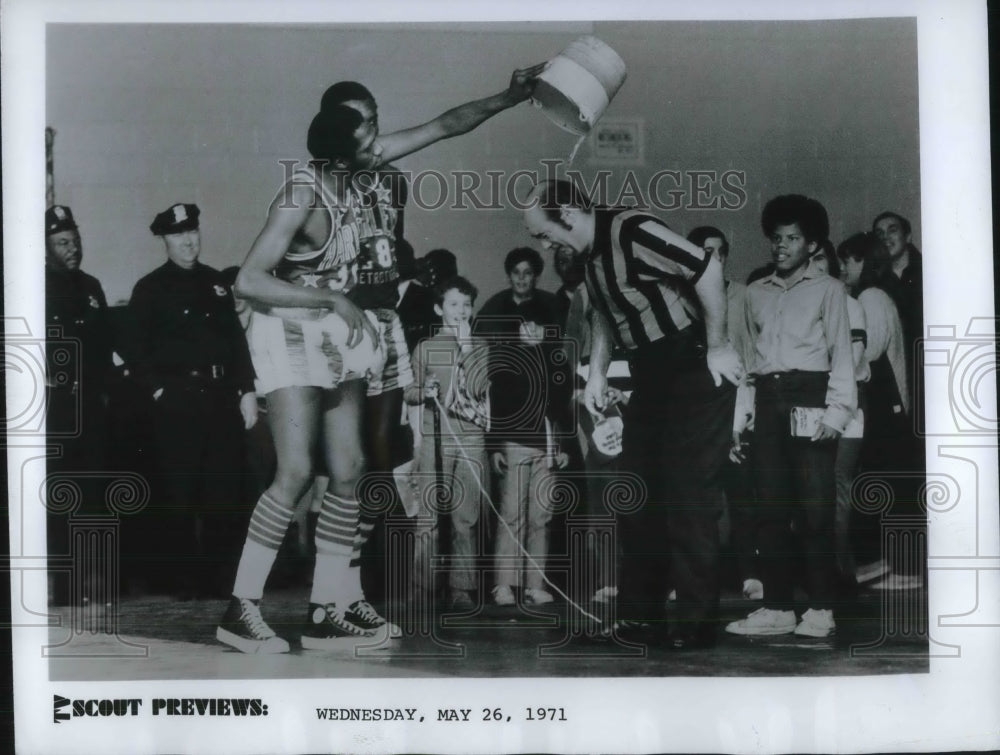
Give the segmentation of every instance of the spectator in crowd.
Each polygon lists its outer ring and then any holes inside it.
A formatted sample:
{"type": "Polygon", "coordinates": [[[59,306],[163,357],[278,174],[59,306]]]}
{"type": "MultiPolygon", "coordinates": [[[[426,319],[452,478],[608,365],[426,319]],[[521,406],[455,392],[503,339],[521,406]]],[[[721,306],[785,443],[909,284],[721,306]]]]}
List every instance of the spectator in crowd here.
{"type": "Polygon", "coordinates": [[[524,212],[527,231],[548,251],[565,247],[585,257],[592,344],[585,398],[588,409],[597,413],[609,404],[608,377],[612,341],[628,353],[634,389],[624,420],[622,465],[646,484],[645,492],[636,490],[638,509],[618,517],[623,553],[617,606],[624,619],[616,625],[606,620],[613,636],[646,636],[652,621],[664,628],[668,570],[677,592],[677,623],[666,637],[667,647],[679,650],[714,644],[719,595],[718,568],[719,477],[730,441],[735,394],[734,384],[743,379],[742,366],[726,335],[726,301],[720,262],[701,248],[689,243],[656,218],[642,211],[597,207],[570,181],[541,182],[532,193],[533,204],[524,212]]]}
{"type": "Polygon", "coordinates": [[[435,286],[435,311],[442,319],[442,326],[436,334],[420,341],[413,357],[415,382],[404,391],[407,403],[421,409],[415,431],[422,436],[414,469],[421,509],[418,513],[413,579],[422,606],[435,595],[431,565],[438,550],[438,514],[447,513],[451,521],[451,554],[461,565],[452,567],[448,575],[450,606],[456,609],[474,608],[473,592],[479,588],[478,578],[467,560],[480,554],[475,529],[484,506],[484,493],[489,486],[485,438],[490,421],[488,370],[489,350],[485,340],[471,336],[471,318],[477,291],[466,279],[455,275],[435,286]],[[450,499],[442,512],[431,497],[436,492],[448,491],[450,499]],[[434,414],[441,406],[445,414],[440,419],[440,435],[435,437],[434,414]],[[437,476],[436,453],[440,453],[440,480],[437,476]]]}
{"type": "MultiPolygon", "coordinates": [[[[743,594],[748,599],[759,600],[764,593],[756,560],[756,503],[751,472],[753,443],[752,438],[752,425],[747,426],[753,415],[753,389],[747,380],[738,386],[733,427],[734,443],[730,458],[723,471],[724,507],[720,522],[722,542],[732,548],[736,562],[736,570],[743,594]]],[[[751,357],[742,327],[746,285],[729,279],[727,275],[730,246],[724,232],[712,226],[700,226],[688,233],[687,240],[716,257],[722,265],[727,304],[727,331],[731,342],[745,364],[751,357]]]]}
{"type": "MultiPolygon", "coordinates": [[[[836,494],[835,529],[836,554],[838,570],[842,583],[849,588],[856,584],[856,567],[850,537],[853,505],[851,491],[858,468],[859,459],[863,445],[863,430],[866,418],[865,397],[865,388],[870,376],[869,362],[866,356],[867,328],[863,306],[852,296],[847,299],[849,324],[858,396],[858,409],[842,435],[838,438],[835,471],[836,494]]],[[[841,271],[840,261],[831,242],[824,240],[809,262],[810,267],[818,273],[840,279],[841,271]]]]}
{"type": "Polygon", "coordinates": [[[419,262],[418,269],[418,276],[425,287],[432,288],[447,279],[458,275],[457,259],[451,251],[441,248],[430,250],[419,262]]]}
{"type": "MultiPolygon", "coordinates": [[[[889,265],[880,278],[879,285],[889,294],[896,306],[902,325],[909,379],[908,386],[914,412],[910,434],[899,438],[907,453],[899,457],[903,464],[901,469],[905,474],[896,478],[896,513],[907,512],[914,516],[925,517],[926,513],[919,503],[926,473],[924,443],[922,437],[924,420],[922,382],[917,379],[917,371],[922,369],[922,352],[918,346],[924,334],[922,284],[922,256],[912,241],[912,229],[909,220],[898,213],[887,211],[878,215],[873,222],[873,229],[889,256],[889,265]]],[[[899,563],[889,565],[895,573],[872,585],[881,588],[909,588],[923,585],[923,574],[903,573],[913,569],[903,552],[899,551],[899,563]]]]}
{"type": "Polygon", "coordinates": [[[541,309],[535,306],[534,311],[541,313],[542,319],[538,321],[545,325],[556,325],[558,321],[556,299],[552,293],[537,288],[537,282],[544,268],[544,261],[536,250],[526,247],[518,247],[508,253],[504,261],[504,269],[510,283],[509,287],[490,297],[482,306],[474,324],[475,332],[486,336],[511,334],[511,325],[523,319],[520,307],[528,302],[537,302],[541,309]]]}
{"type": "MultiPolygon", "coordinates": [[[[552,518],[553,470],[565,467],[569,458],[558,447],[559,428],[555,425],[557,410],[554,399],[565,394],[551,389],[561,381],[554,377],[563,367],[561,360],[552,357],[560,345],[551,325],[552,310],[540,297],[531,297],[516,307],[522,322],[510,325],[517,328],[517,337],[492,342],[490,350],[491,464],[501,481],[500,524],[496,533],[496,583],[493,589],[493,601],[500,606],[513,605],[517,598],[512,590],[521,588],[524,571],[522,601],[527,604],[547,604],[555,598],[544,586],[549,534],[548,525],[552,518]]],[[[518,280],[515,264],[511,280],[518,280]]]]}
{"type": "Polygon", "coordinates": [[[767,202],[760,225],[770,241],[776,272],[748,286],[744,327],[755,348],[749,369],[755,380],[755,471],[758,500],[758,545],[764,593],[764,606],[726,627],[728,632],[743,635],[793,634],[823,638],[835,632],[833,606],[835,597],[834,522],[836,443],[858,406],[845,288],[842,283],[809,268],[809,260],[829,234],[829,221],[821,203],[801,195],[782,195],[767,202]],[[809,607],[798,622],[792,593],[796,582],[792,526],[804,550],[809,607]]]}
{"type": "Polygon", "coordinates": [[[163,240],[167,261],[135,284],[129,305],[131,318],[126,350],[135,377],[154,400],[154,425],[157,466],[157,505],[148,515],[156,520],[148,550],[157,566],[158,578],[151,586],[183,598],[224,595],[232,564],[239,549],[238,533],[245,524],[246,510],[240,499],[245,431],[257,422],[257,407],[253,371],[242,326],[237,316],[232,294],[220,272],[199,262],[201,249],[200,210],[196,204],[175,204],[155,216],[149,230],[163,240]]]}
{"type": "Polygon", "coordinates": [[[47,548],[49,563],[50,598],[53,605],[66,605],[74,596],[78,604],[105,594],[110,585],[95,583],[98,573],[83,574],[83,594],[71,595],[69,572],[55,568],[55,562],[70,555],[69,520],[74,513],[110,513],[103,510],[103,497],[91,474],[105,469],[107,447],[107,385],[112,369],[112,337],[106,299],[99,280],[81,270],[82,244],[79,228],[69,207],[54,205],[45,212],[45,293],[47,388],[46,430],[48,443],[59,448],[61,452],[48,458],[50,496],[47,512],[47,548]],[[80,505],[72,511],[63,511],[52,498],[51,490],[67,481],[79,487],[80,505]]]}
{"type": "MultiPolygon", "coordinates": [[[[401,321],[408,349],[412,354],[421,340],[432,335],[433,326],[440,323],[440,317],[435,314],[435,295],[433,289],[434,283],[427,284],[428,277],[424,272],[425,264],[423,259],[413,259],[410,266],[400,266],[400,281],[398,287],[398,299],[396,310],[401,321]]],[[[409,242],[403,240],[398,244],[409,246],[409,242]]]]}
{"type": "MultiPolygon", "coordinates": [[[[888,251],[873,233],[858,233],[845,240],[837,249],[842,271],[841,279],[865,311],[867,337],[865,355],[870,367],[870,377],[865,390],[865,437],[859,465],[863,471],[875,473],[897,472],[909,469],[914,438],[907,367],[907,347],[903,328],[895,303],[881,286],[888,261],[888,251]]],[[[879,517],[862,515],[857,509],[853,514],[857,526],[853,527],[855,548],[861,559],[855,574],[858,582],[866,586],[887,587],[915,581],[899,575],[890,575],[891,566],[883,557],[879,517]]],[[[901,497],[900,477],[886,478],[901,497]]]]}
{"type": "Polygon", "coordinates": [[[577,292],[583,288],[585,273],[585,260],[579,255],[565,249],[559,249],[553,254],[554,269],[562,284],[555,294],[555,308],[556,320],[561,332],[565,332],[567,320],[573,299],[577,292]]]}
{"type": "MultiPolygon", "coordinates": [[[[888,257],[888,264],[883,266],[879,279],[879,285],[893,300],[902,324],[908,371],[912,377],[917,366],[914,362],[917,341],[923,334],[922,256],[912,242],[912,229],[909,220],[895,212],[888,211],[880,214],[873,221],[872,230],[883,246],[888,257]]],[[[912,396],[912,379],[909,388],[912,396]]]]}

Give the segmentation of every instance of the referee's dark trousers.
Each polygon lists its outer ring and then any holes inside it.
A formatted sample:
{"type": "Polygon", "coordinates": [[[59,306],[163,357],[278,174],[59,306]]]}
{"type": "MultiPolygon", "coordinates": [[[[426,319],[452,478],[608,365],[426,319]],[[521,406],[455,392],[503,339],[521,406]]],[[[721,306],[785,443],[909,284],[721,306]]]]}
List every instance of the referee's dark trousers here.
{"type": "Polygon", "coordinates": [[[630,363],[634,388],[624,425],[622,465],[624,469],[637,475],[646,485],[646,495],[638,510],[618,516],[622,553],[622,571],[619,583],[619,604],[622,617],[663,622],[669,587],[676,588],[679,629],[696,628],[696,623],[716,619],[719,599],[719,541],[718,522],[721,512],[721,474],[731,442],[736,387],[725,381],[717,388],[706,364],[706,348],[691,327],[674,336],[662,339],[632,352],[630,363]]]}

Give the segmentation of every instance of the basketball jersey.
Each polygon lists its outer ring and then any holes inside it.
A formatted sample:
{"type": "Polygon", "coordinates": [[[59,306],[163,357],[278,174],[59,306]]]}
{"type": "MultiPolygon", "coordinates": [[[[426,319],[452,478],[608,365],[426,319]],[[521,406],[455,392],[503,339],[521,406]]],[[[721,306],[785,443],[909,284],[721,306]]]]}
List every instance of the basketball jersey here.
{"type": "Polygon", "coordinates": [[[357,285],[360,248],[358,213],[353,195],[350,191],[345,200],[340,200],[327,189],[315,167],[310,164],[307,168],[301,168],[295,171],[290,182],[281,191],[287,193],[289,185],[310,186],[314,189],[316,205],[328,212],[330,227],[328,237],[318,249],[307,248],[289,249],[273,271],[274,276],[287,282],[306,287],[323,288],[346,293],[357,285]]]}
{"type": "Polygon", "coordinates": [[[289,249],[273,272],[276,277],[291,283],[308,287],[325,288],[343,293],[362,309],[393,308],[398,295],[397,286],[399,277],[395,253],[396,239],[402,228],[402,206],[405,201],[405,182],[399,173],[365,173],[354,177],[344,199],[337,198],[324,184],[315,167],[311,165],[295,171],[289,184],[312,186],[318,203],[328,214],[330,225],[329,236],[319,248],[289,249]]]}
{"type": "Polygon", "coordinates": [[[389,172],[362,173],[355,176],[352,182],[358,198],[358,229],[360,248],[357,283],[348,293],[349,298],[362,309],[395,308],[398,297],[399,274],[396,253],[396,241],[402,237],[403,209],[406,199],[406,184],[403,175],[391,168],[389,172]]]}

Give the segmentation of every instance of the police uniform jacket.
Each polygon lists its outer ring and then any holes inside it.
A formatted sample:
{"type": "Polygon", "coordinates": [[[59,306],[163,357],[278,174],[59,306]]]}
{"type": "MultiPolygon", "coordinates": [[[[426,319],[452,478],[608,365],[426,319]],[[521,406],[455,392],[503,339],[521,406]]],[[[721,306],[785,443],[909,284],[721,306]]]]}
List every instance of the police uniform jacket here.
{"type": "Polygon", "coordinates": [[[245,335],[237,317],[231,292],[219,271],[197,262],[192,269],[184,269],[169,261],[136,283],[129,306],[131,323],[128,329],[127,351],[136,379],[152,393],[168,384],[178,382],[209,383],[232,388],[235,395],[252,392],[254,388],[254,375],[245,335]]]}
{"type": "Polygon", "coordinates": [[[76,389],[82,399],[97,399],[105,389],[111,368],[112,338],[105,295],[98,280],[82,271],[58,272],[46,270],[45,284],[47,329],[61,328],[61,335],[51,335],[46,339],[49,372],[48,381],[52,388],[76,389]]]}

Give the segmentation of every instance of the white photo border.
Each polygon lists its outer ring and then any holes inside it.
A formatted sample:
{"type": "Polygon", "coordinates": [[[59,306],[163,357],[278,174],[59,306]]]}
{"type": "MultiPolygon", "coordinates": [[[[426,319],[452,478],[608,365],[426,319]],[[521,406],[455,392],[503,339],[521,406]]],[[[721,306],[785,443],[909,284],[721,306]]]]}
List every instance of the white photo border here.
{"type": "MultiPolygon", "coordinates": [[[[1000,604],[1000,546],[998,542],[996,436],[955,431],[927,438],[928,469],[972,481],[961,489],[962,504],[978,506],[973,532],[931,507],[929,533],[931,668],[929,674],[857,678],[481,679],[321,680],[109,682],[50,682],[40,648],[47,643],[47,629],[33,625],[20,600],[23,574],[40,566],[18,561],[19,552],[44,552],[44,543],[21,543],[19,507],[10,506],[16,743],[19,752],[502,752],[680,751],[685,752],[929,751],[1000,748],[1000,626],[993,606],[1000,604]],[[251,690],[270,705],[269,716],[238,723],[138,719],[87,721],[86,728],[52,725],[52,694],[91,698],[232,696],[236,690],[251,690]],[[316,706],[522,709],[527,704],[562,707],[572,716],[573,726],[492,725],[477,721],[460,730],[440,724],[333,725],[315,720],[316,706]]],[[[208,2],[48,2],[9,0],[3,9],[3,117],[5,314],[9,337],[19,321],[35,333],[44,332],[40,236],[33,231],[44,211],[43,146],[46,22],[199,22],[496,21],[547,20],[629,18],[711,19],[914,16],[918,17],[921,227],[926,287],[925,322],[941,336],[942,352],[966,338],[992,338],[993,330],[967,335],[967,326],[978,318],[994,324],[989,125],[985,5],[977,2],[699,3],[695,5],[577,2],[486,4],[456,3],[374,3],[346,8],[318,3],[208,2]]],[[[928,380],[928,427],[953,427],[951,386],[947,376],[928,380]]],[[[42,452],[9,442],[8,470],[26,454],[42,452]]],[[[10,475],[9,501],[19,501],[18,476],[10,475]]],[[[997,417],[994,394],[991,406],[980,407],[984,416],[997,417]]]]}

